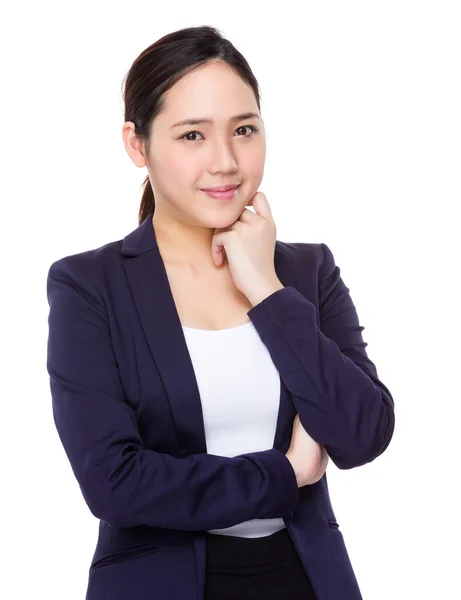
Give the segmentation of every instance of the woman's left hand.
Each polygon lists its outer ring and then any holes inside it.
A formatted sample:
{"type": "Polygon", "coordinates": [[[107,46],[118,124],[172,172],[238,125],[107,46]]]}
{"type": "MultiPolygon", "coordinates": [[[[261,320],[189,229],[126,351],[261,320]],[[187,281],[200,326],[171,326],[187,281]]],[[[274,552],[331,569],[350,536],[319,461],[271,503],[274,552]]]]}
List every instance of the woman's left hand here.
{"type": "Polygon", "coordinates": [[[224,251],[229,264],[229,269],[235,285],[254,305],[276,290],[284,287],[281,283],[275,271],[274,258],[276,239],[276,226],[266,196],[261,192],[257,192],[249,202],[255,209],[255,213],[245,208],[238,219],[227,228],[217,228],[213,237],[211,250],[214,263],[219,267],[224,263],[224,251]]]}

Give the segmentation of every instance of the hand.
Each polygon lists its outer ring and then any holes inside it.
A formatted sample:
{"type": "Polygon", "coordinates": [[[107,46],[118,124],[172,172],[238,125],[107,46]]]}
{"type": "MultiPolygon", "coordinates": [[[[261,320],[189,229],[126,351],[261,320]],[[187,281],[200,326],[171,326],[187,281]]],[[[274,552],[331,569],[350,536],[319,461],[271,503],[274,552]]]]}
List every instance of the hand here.
{"type": "Polygon", "coordinates": [[[290,446],[286,454],[295,472],[299,487],[306,485],[311,485],[319,481],[324,474],[329,461],[329,457],[324,446],[315,441],[306,431],[302,425],[298,413],[294,419],[292,435],[290,446]]]}
{"type": "Polygon", "coordinates": [[[274,258],[276,239],[276,226],[266,196],[261,192],[257,192],[247,204],[254,207],[255,213],[245,208],[238,219],[232,224],[226,228],[217,228],[213,237],[211,249],[213,260],[216,266],[221,266],[226,255],[229,265],[229,269],[236,288],[244,294],[254,303],[258,302],[264,297],[276,290],[284,287],[281,283],[275,271],[274,258]]]}
{"type": "Polygon", "coordinates": [[[318,482],[322,478],[326,471],[329,461],[329,456],[324,446],[320,444],[321,452],[321,459],[319,467],[316,473],[315,473],[305,481],[304,485],[311,485],[318,482]]]}

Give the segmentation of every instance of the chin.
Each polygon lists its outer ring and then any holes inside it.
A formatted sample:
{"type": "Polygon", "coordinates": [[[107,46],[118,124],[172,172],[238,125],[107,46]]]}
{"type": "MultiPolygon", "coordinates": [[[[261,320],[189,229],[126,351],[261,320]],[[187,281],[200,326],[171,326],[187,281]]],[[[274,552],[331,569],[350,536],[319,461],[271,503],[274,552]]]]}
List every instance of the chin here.
{"type": "Polygon", "coordinates": [[[221,206],[217,205],[213,210],[213,207],[208,207],[200,211],[200,220],[207,222],[234,222],[244,210],[245,206],[238,202],[233,203],[229,202],[228,206],[221,206]]]}

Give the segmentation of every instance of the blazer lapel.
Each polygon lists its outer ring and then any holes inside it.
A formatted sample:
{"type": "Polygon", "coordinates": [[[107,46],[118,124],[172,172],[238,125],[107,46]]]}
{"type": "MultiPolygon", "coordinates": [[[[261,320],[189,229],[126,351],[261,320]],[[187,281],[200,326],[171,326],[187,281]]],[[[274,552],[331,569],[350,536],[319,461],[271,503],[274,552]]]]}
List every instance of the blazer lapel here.
{"type": "MultiPolygon", "coordinates": [[[[179,445],[184,456],[196,453],[206,453],[207,451],[201,400],[195,375],[182,327],[168,280],[166,269],[157,244],[151,213],[138,227],[122,240],[121,254],[127,258],[123,262],[134,300],[149,347],[162,379],[171,408],[176,427],[179,445]]],[[[280,380],[280,404],[273,447],[285,452],[288,448],[294,419],[296,411],[283,380],[280,380]]],[[[274,264],[277,275],[284,286],[293,285],[295,278],[287,258],[283,253],[277,240],[274,258],[274,264]]]]}

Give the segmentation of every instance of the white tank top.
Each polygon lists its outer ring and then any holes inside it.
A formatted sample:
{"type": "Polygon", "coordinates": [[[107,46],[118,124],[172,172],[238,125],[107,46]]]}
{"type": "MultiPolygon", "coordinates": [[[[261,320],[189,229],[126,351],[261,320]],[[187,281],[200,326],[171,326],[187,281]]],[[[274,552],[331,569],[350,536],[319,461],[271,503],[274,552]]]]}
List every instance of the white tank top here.
{"type": "MultiPolygon", "coordinates": [[[[273,448],[280,397],[280,378],[267,349],[251,322],[233,328],[217,330],[198,329],[182,326],[194,370],[201,399],[208,454],[232,457],[245,453],[267,450],[273,448]]],[[[209,533],[252,538],[266,536],[286,527],[282,517],[269,519],[254,519],[236,524],[228,528],[207,530],[209,533]]]]}

